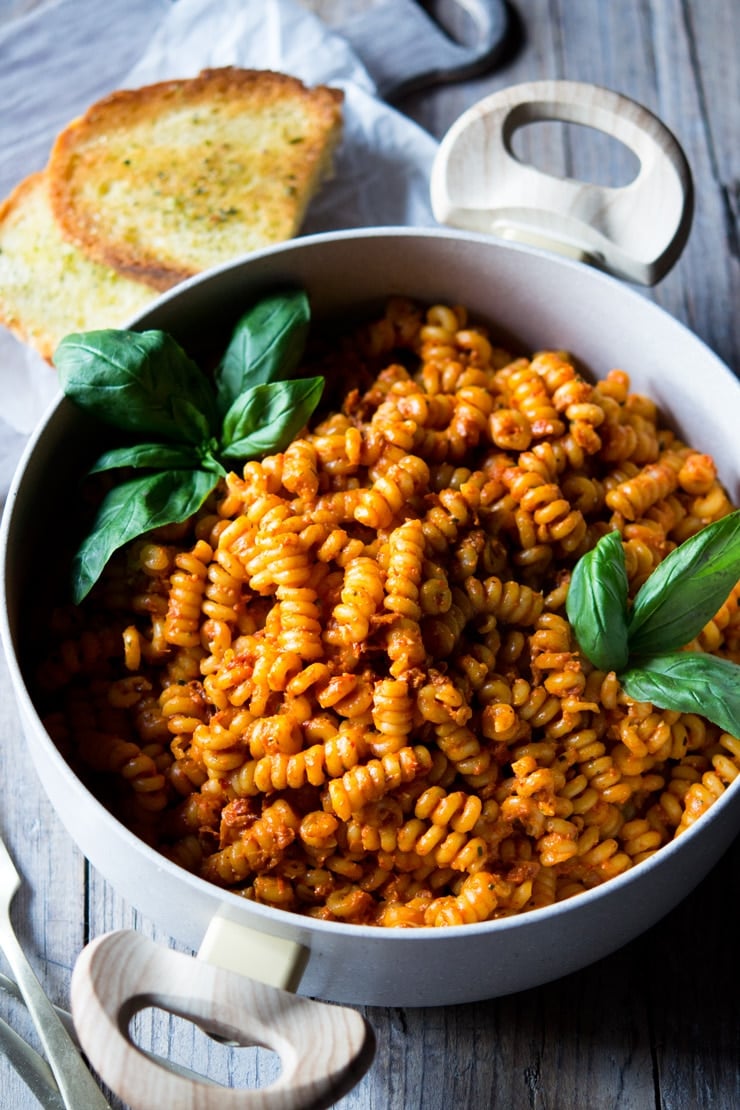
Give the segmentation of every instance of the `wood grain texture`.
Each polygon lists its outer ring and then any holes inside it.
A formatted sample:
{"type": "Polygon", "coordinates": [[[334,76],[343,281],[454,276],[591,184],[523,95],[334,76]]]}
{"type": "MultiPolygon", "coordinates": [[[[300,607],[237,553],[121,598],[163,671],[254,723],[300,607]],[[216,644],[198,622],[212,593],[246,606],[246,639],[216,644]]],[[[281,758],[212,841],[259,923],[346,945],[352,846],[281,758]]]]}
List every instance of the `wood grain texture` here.
{"type": "MultiPolygon", "coordinates": [[[[740,1104],[740,1009],[737,1003],[737,940],[740,927],[740,843],[736,843],[699,888],[664,921],[610,958],[565,979],[516,996],[443,1009],[364,1010],[378,1038],[375,1062],[358,1086],[337,1103],[338,1110],[622,1110],[735,1110],[740,1104]]],[[[474,101],[509,84],[550,77],[595,82],[634,98],[659,115],[677,135],[692,168],[697,195],[693,229],[681,260],[655,289],[643,292],[697,333],[738,373],[740,369],[740,66],[740,5],[734,0],[514,0],[518,31],[514,51],[495,72],[460,85],[440,86],[410,96],[396,105],[439,138],[474,101]]],[[[0,827],[27,882],[14,904],[15,927],[53,1001],[67,1004],[71,966],[86,940],[108,930],[133,927],[161,943],[171,943],[154,924],[134,912],[82,859],[50,808],[24,753],[6,670],[0,665],[0,827]]],[[[229,1084],[259,1085],[277,1075],[275,1056],[262,1049],[230,1050],[215,1044],[192,1026],[147,1010],[136,1021],[137,1042],[229,1084]]],[[[626,172],[622,151],[586,142],[572,129],[559,128],[528,137],[526,152],[548,167],[592,179],[626,172]]],[[[0,1106],[28,1110],[36,1104],[14,1072],[0,1059],[0,1106]]],[[[331,24],[367,6],[369,0],[301,0],[331,24]]],[[[0,996],[0,1014],[38,1048],[33,1027],[17,1005],[0,996]]]]}

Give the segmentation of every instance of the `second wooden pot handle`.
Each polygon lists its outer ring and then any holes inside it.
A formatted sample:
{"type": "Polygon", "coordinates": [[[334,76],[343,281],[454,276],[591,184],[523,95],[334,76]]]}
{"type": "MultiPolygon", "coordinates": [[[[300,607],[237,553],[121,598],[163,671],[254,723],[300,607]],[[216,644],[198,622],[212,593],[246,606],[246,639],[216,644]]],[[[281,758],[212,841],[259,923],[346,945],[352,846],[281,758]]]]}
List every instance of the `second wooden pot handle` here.
{"type": "Polygon", "coordinates": [[[436,220],[444,224],[521,240],[590,261],[622,278],[650,285],[661,279],[675,261],[686,243],[693,212],[693,190],[689,166],[680,145],[665,125],[643,106],[624,96],[592,84],[552,80],[510,86],[478,102],[456,121],[442,140],[431,174],[431,201],[436,220]],[[625,144],[637,156],[640,166],[636,178],[624,187],[609,187],[553,176],[519,160],[512,152],[511,139],[517,128],[539,120],[580,123],[606,133],[625,144]]]}
{"type": "Polygon", "coordinates": [[[285,1110],[328,1107],[355,1085],[372,1062],[375,1042],[371,1028],[355,1010],[314,1001],[260,983],[157,944],[130,930],[104,934],[89,944],[77,960],[72,979],[72,1012],[79,1040],[93,1067],[106,1084],[135,1110],[285,1110]],[[189,1020],[226,1041],[268,1047],[280,1055],[282,1067],[278,1080],[266,1088],[227,1088],[186,1078],[151,1061],[130,1039],[129,1025],[136,1012],[154,1005],[189,1020]]]}

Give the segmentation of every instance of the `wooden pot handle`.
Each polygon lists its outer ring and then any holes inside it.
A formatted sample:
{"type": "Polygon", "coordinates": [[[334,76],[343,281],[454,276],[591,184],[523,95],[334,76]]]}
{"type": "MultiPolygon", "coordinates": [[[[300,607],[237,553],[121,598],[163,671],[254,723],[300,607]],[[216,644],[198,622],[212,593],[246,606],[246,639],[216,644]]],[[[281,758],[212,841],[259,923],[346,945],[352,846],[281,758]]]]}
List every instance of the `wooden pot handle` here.
{"type": "Polygon", "coordinates": [[[374,1034],[364,1019],[353,1009],[313,1001],[261,983],[156,944],[136,932],[125,930],[104,935],[91,942],[79,956],[72,976],[72,1012],[80,1043],[90,1062],[105,1083],[135,1110],[292,1110],[328,1107],[354,1086],[368,1068],[374,1053],[374,1034]],[[265,1088],[234,1089],[192,1080],[154,1063],[133,1044],[129,1032],[130,1021],[137,1012],[152,1005],[197,1023],[203,1030],[231,1042],[267,1047],[281,1056],[282,1071],[276,1082],[265,1088]]]}
{"type": "Polygon", "coordinates": [[[624,96],[588,83],[564,81],[538,81],[513,86],[486,97],[464,113],[447,132],[436,156],[431,179],[431,199],[435,217],[441,223],[527,242],[586,260],[623,278],[650,285],[661,279],[677,259],[687,239],[693,212],[693,190],[689,166],[680,145],[665,125],[643,106],[624,96]],[[558,121],[584,124],[617,138],[635,153],[641,165],[636,177],[627,186],[615,188],[549,175],[518,159],[511,150],[512,136],[521,125],[541,121],[558,121]]]}

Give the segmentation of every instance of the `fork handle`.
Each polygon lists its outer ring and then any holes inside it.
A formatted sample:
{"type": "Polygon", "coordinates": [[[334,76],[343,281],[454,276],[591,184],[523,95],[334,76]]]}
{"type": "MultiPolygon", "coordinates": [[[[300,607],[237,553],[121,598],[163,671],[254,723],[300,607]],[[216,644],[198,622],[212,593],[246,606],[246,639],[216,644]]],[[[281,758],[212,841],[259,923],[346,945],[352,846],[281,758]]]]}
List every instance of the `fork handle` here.
{"type": "Polygon", "coordinates": [[[110,1110],[110,1106],[86,1065],[40,984],[18,941],[9,914],[6,910],[0,916],[0,945],[14,974],[21,993],[33,1020],[64,1103],[71,1110],[110,1110]]]}
{"type": "Polygon", "coordinates": [[[45,1059],[17,1034],[13,1028],[0,1018],[0,1050],[30,1090],[44,1110],[66,1110],[52,1073],[45,1059]]]}

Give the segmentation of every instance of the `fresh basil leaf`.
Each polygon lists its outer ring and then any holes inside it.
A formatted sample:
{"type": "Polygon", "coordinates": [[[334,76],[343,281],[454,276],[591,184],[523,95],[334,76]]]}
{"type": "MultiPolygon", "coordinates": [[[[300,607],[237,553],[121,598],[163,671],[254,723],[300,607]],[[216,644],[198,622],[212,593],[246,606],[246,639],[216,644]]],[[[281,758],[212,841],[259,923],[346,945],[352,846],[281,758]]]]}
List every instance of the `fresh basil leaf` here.
{"type": "Polygon", "coordinates": [[[629,621],[629,646],[631,654],[642,656],[674,651],[688,644],[717,613],[740,578],[740,511],[736,511],[707,526],[674,549],[649,576],[636,595],[629,621]]]}
{"type": "Polygon", "coordinates": [[[628,662],[627,631],[627,613],[628,581],[623,547],[620,532],[609,532],[601,538],[593,548],[579,559],[573,570],[567,594],[566,611],[580,648],[594,666],[603,671],[620,671],[628,662]]]}
{"type": "Polygon", "coordinates": [[[740,671],[736,663],[707,653],[690,651],[681,651],[651,656],[643,666],[631,668],[619,676],[621,684],[628,695],[638,701],[651,703],[660,708],[703,716],[734,736],[740,736],[740,671]]]}
{"type": "Polygon", "coordinates": [[[303,354],[310,320],[310,309],[306,292],[297,289],[266,296],[251,307],[238,321],[226,351],[215,373],[219,411],[223,415],[245,390],[256,385],[290,377],[297,367],[303,354]]]}
{"type": "Polygon", "coordinates": [[[75,603],[79,603],[86,595],[99,577],[112,554],[127,542],[157,527],[184,521],[197,511],[217,484],[217,480],[212,473],[199,470],[169,470],[149,475],[136,477],[111,489],[102,502],[90,532],[81,545],[73,561],[73,592],[75,603]]]}
{"type": "Polygon", "coordinates": [[[121,467],[168,469],[198,468],[202,462],[197,450],[191,445],[141,443],[113,448],[103,453],[90,468],[89,474],[97,473],[121,467]]]}
{"type": "Polygon", "coordinates": [[[111,329],[67,335],[57,347],[53,358],[64,393],[79,406],[102,421],[131,433],[150,435],[181,442],[199,443],[213,435],[218,427],[215,395],[208,379],[173,338],[166,333],[154,330],[142,332],[111,329]]]}
{"type": "Polygon", "coordinates": [[[226,458],[240,460],[282,450],[305,425],[320,399],[325,384],[322,377],[264,383],[248,390],[234,402],[224,419],[222,455],[226,458]]]}

